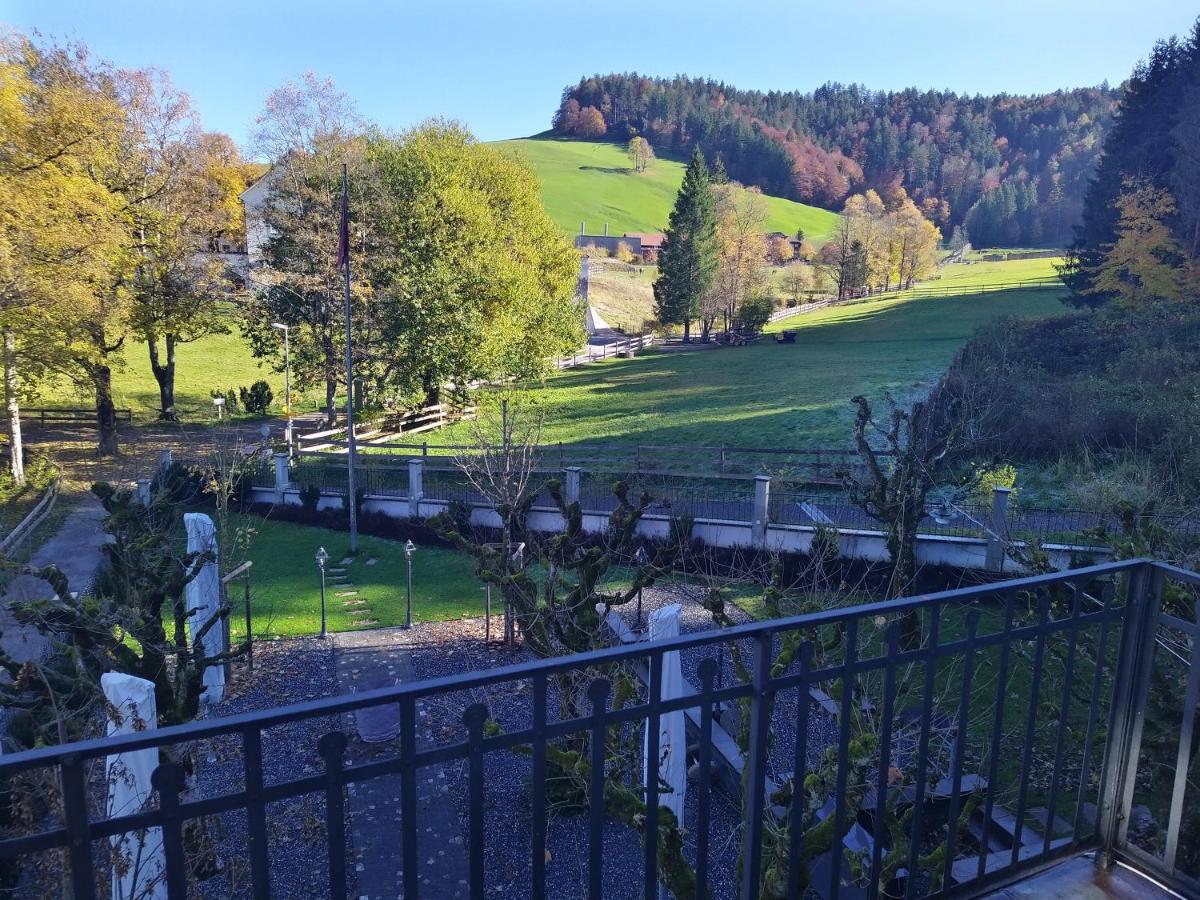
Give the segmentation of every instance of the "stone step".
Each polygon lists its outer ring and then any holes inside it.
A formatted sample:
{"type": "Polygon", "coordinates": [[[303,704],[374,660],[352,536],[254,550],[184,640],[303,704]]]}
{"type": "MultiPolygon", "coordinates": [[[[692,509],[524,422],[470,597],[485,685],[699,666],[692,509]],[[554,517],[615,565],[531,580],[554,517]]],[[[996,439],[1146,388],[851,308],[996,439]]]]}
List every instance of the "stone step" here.
{"type": "Polygon", "coordinates": [[[366,619],[355,619],[350,623],[356,627],[369,627],[378,624],[378,620],[368,618],[366,619]]]}
{"type": "Polygon", "coordinates": [[[336,592],[335,596],[340,597],[354,597],[358,595],[358,590],[351,590],[349,591],[340,591],[336,592]]]}
{"type": "Polygon", "coordinates": [[[348,608],[355,607],[363,607],[368,605],[366,599],[355,599],[351,598],[343,601],[343,605],[348,608]]]}

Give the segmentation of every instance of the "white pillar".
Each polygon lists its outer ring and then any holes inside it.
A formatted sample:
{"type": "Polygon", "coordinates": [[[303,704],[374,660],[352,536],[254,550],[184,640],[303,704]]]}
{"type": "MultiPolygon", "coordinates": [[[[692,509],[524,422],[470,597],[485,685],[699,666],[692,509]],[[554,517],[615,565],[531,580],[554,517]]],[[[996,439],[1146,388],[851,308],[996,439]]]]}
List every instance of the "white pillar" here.
{"type": "MultiPolygon", "coordinates": [[[[206,563],[186,588],[186,603],[188,612],[196,611],[188,618],[192,639],[219,610],[221,603],[221,590],[215,527],[210,517],[200,513],[185,513],[184,518],[188,539],[187,552],[207,552],[213,555],[212,561],[206,563]]],[[[223,695],[225,679],[224,666],[214,665],[206,668],[203,677],[205,688],[200,700],[206,705],[219,702],[223,695]]],[[[204,655],[210,658],[227,651],[225,630],[221,624],[216,624],[205,633],[203,641],[204,655]]]]}
{"type": "Polygon", "coordinates": [[[172,451],[169,447],[160,451],[157,473],[162,476],[172,465],[173,461],[172,451]]]}
{"type": "Polygon", "coordinates": [[[568,505],[579,501],[581,490],[581,479],[582,471],[581,467],[575,466],[565,468],[564,499],[568,505]]]}
{"type": "Polygon", "coordinates": [[[997,486],[993,488],[990,532],[988,538],[985,565],[989,571],[1003,572],[1005,556],[1005,544],[1008,538],[1008,506],[1011,488],[997,486]]]}
{"type": "Polygon", "coordinates": [[[137,496],[140,503],[145,506],[149,506],[152,500],[151,493],[151,481],[148,479],[138,479],[136,483],[137,487],[137,496]]]}
{"type": "MultiPolygon", "coordinates": [[[[664,789],[659,796],[659,805],[673,811],[681,828],[683,824],[687,764],[686,760],[687,746],[685,715],[683,709],[660,715],[659,754],[657,772],[651,771],[647,752],[648,741],[644,741],[644,756],[647,760],[646,783],[657,774],[660,784],[665,784],[669,791],[664,789]]],[[[653,611],[648,618],[649,641],[653,643],[679,637],[680,631],[681,605],[672,604],[653,611]]],[[[679,651],[663,653],[660,700],[667,701],[683,696],[683,678],[679,651]]]]}
{"type": "MultiPolygon", "coordinates": [[[[112,875],[112,897],[156,899],[167,898],[162,833],[160,827],[124,833],[110,837],[114,856],[120,860],[112,875]]],[[[106,770],[108,819],[136,814],[145,810],[153,794],[151,777],[159,762],[157,748],[148,748],[108,756],[106,770]]],[[[126,674],[109,672],[101,676],[102,691],[114,711],[108,720],[107,735],[112,736],[152,730],[157,727],[154,683],[126,674]]]]}
{"type": "Polygon", "coordinates": [[[755,490],[752,520],[752,541],[754,546],[761,547],[765,546],[769,512],[770,477],[765,475],[758,475],[755,481],[755,490]]]}
{"type": "Polygon", "coordinates": [[[275,483],[274,487],[275,495],[274,501],[276,505],[282,505],[285,501],[285,490],[290,480],[289,461],[289,454],[285,452],[277,452],[273,454],[274,462],[275,483]]]}
{"type": "Polygon", "coordinates": [[[408,463],[408,485],[409,517],[415,519],[420,517],[420,502],[423,496],[423,459],[410,459],[408,463]]]}

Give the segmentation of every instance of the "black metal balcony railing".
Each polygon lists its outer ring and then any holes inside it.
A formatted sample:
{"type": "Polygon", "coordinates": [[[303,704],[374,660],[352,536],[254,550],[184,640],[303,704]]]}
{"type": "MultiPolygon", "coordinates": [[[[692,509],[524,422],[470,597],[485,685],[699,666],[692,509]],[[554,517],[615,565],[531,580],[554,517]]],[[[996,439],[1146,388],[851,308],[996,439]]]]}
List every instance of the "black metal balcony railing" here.
{"type": "MultiPolygon", "coordinates": [[[[39,770],[57,771],[63,798],[32,833],[11,834],[0,841],[0,869],[45,852],[61,852],[74,898],[103,894],[109,870],[97,840],[161,827],[169,897],[187,897],[190,872],[184,822],[237,811],[246,817],[252,896],[270,897],[269,805],[306,794],[324,798],[328,894],[347,896],[346,787],[398,773],[403,896],[420,897],[416,784],[424,768],[458,760],[465,766],[464,813],[470,897],[485,896],[488,842],[523,840],[528,850],[527,891],[533,898],[547,897],[547,747],[586,734],[591,782],[589,811],[573,820],[587,833],[587,895],[606,895],[605,770],[614,764],[611,726],[648,726],[653,748],[663,714],[687,709],[695,729],[700,772],[720,761],[714,730],[730,724],[728,704],[740,704],[746,745],[741,783],[746,793],[731,804],[741,818],[741,854],[716,848],[738,845],[710,813],[720,787],[705,777],[688,790],[684,852],[695,871],[699,898],[719,883],[745,898],[801,895],[807,884],[824,896],[980,894],[1080,849],[1097,848],[1190,893],[1198,889],[1195,815],[1193,733],[1200,674],[1195,657],[1200,576],[1159,563],[1134,560],[895,601],[882,602],[516,665],[157,730],[0,757],[0,780],[39,770]],[[108,755],[152,747],[205,744],[222,736],[240,738],[244,784],[216,796],[188,797],[181,767],[165,763],[154,772],[155,798],[140,812],[110,819],[89,800],[89,767],[108,755]],[[397,703],[402,730],[389,752],[365,762],[347,762],[347,734],[332,729],[318,741],[324,772],[270,783],[264,779],[263,734],[272,727],[397,703]],[[529,777],[528,832],[518,835],[487,828],[485,758],[519,749],[529,777]],[[439,744],[418,746],[417,701],[462,697],[461,727],[439,744]],[[662,702],[655,687],[669,651],[679,651],[699,683],[691,695],[662,702]],[[528,708],[523,719],[487,729],[489,690],[519,685],[528,708]],[[617,674],[644,667],[651,686],[630,704],[610,709],[610,685],[617,674]],[[559,691],[569,675],[587,681],[581,715],[560,719],[559,691]],[[745,653],[749,680],[730,679],[717,664],[736,647],[745,653]],[[834,726],[827,745],[813,745],[811,719],[823,715],[834,726]],[[1157,826],[1130,822],[1134,805],[1146,806],[1157,826]],[[832,817],[828,850],[815,837],[832,817]],[[870,838],[849,847],[851,832],[870,838]]],[[[657,893],[660,784],[652,777],[640,789],[646,805],[640,879],[647,899],[657,893]]]]}

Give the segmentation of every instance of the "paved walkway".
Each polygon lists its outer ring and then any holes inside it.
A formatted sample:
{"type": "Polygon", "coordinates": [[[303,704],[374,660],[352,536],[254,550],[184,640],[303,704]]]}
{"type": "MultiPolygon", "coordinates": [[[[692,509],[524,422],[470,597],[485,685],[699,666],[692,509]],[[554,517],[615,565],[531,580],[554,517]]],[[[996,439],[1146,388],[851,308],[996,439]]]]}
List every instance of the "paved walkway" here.
{"type": "MultiPolygon", "coordinates": [[[[47,540],[34,555],[30,563],[34,568],[55,565],[66,574],[71,590],[79,593],[89,588],[101,560],[101,547],[110,539],[103,529],[105,511],[97,498],[89,492],[69,514],[57,533],[47,540]]],[[[46,640],[33,627],[16,624],[9,609],[9,601],[13,599],[30,599],[50,596],[50,588],[46,581],[30,575],[21,575],[12,581],[0,605],[0,648],[18,663],[39,658],[45,650],[46,640]]]]}
{"type": "MultiPolygon", "coordinates": [[[[357,884],[356,895],[362,900],[401,897],[403,872],[400,830],[400,777],[398,773],[349,786],[348,800],[357,884]]],[[[419,769],[417,781],[418,862],[422,898],[445,900],[468,897],[467,858],[459,812],[448,800],[449,781],[462,776],[439,765],[419,769]]],[[[339,691],[345,693],[413,679],[410,653],[394,644],[401,629],[386,628],[332,634],[339,691]]],[[[347,761],[352,764],[395,755],[398,741],[368,744],[359,739],[352,714],[344,726],[349,739],[347,761]]],[[[421,749],[432,745],[422,702],[418,702],[417,745],[421,749]]]]}

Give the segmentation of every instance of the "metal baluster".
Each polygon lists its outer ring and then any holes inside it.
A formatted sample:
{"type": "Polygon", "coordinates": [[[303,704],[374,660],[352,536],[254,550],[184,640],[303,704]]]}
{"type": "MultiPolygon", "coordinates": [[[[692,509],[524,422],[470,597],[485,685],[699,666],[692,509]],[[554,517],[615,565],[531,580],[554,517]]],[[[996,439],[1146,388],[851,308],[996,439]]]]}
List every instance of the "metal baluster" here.
{"type": "Polygon", "coordinates": [[[718,665],[711,657],[706,657],[697,668],[701,684],[700,695],[702,700],[700,716],[700,733],[698,755],[699,778],[697,803],[698,819],[696,862],[696,898],[707,898],[708,859],[710,835],[711,766],[712,746],[713,704],[711,697],[718,665]]]}
{"type": "Polygon", "coordinates": [[[842,690],[839,729],[838,768],[836,780],[833,845],[829,896],[830,900],[837,900],[840,891],[841,875],[845,864],[843,835],[845,813],[844,802],[847,786],[849,759],[850,722],[853,713],[854,685],[851,670],[857,658],[858,622],[857,617],[847,622],[845,636],[846,649],[842,667],[842,690]]]}
{"type": "Polygon", "coordinates": [[[659,775],[661,724],[660,706],[662,701],[661,692],[663,664],[663,652],[657,651],[651,653],[648,687],[647,741],[646,758],[646,806],[644,836],[644,891],[646,900],[655,900],[657,893],[657,858],[659,775]]]}
{"type": "MultiPolygon", "coordinates": [[[[896,661],[899,651],[899,628],[894,623],[888,627],[886,634],[887,647],[884,671],[884,697],[880,745],[881,755],[876,787],[876,808],[874,813],[872,858],[868,888],[868,900],[874,900],[878,897],[880,871],[882,863],[882,836],[885,832],[888,794],[890,787],[891,749],[896,689],[896,661]]],[[[799,896],[795,891],[791,896],[799,896]]]]}
{"type": "MultiPolygon", "coordinates": [[[[966,617],[966,642],[958,717],[955,739],[953,764],[951,768],[951,795],[948,813],[946,849],[942,887],[952,883],[953,865],[957,850],[958,825],[961,797],[962,760],[966,750],[966,738],[970,708],[970,699],[973,676],[975,647],[979,616],[978,610],[971,608],[966,617]]],[[[982,848],[980,853],[986,853],[986,848],[982,848]]]]}
{"type": "Polygon", "coordinates": [[[930,724],[936,669],[941,610],[940,603],[929,608],[930,622],[929,639],[925,654],[925,667],[922,706],[923,710],[917,758],[917,770],[910,842],[910,848],[906,881],[905,898],[910,900],[914,897],[918,873],[920,842],[927,775],[928,750],[930,734],[930,724]]]}
{"type": "MultiPolygon", "coordinates": [[[[1197,701],[1200,694],[1200,667],[1197,663],[1197,647],[1200,630],[1192,630],[1193,651],[1188,663],[1188,679],[1183,705],[1167,831],[1167,837],[1164,855],[1164,864],[1173,874],[1177,855],[1186,789],[1188,785],[1188,770],[1190,766],[1197,701]]],[[[1194,623],[1200,623],[1200,600],[1194,603],[1194,623]]]]}
{"type": "MultiPolygon", "coordinates": [[[[166,884],[168,896],[172,900],[186,900],[187,893],[186,855],[183,843],[182,822],[179,805],[179,794],[185,784],[184,772],[178,764],[170,763],[158,766],[152,774],[151,781],[159,796],[159,806],[162,817],[162,837],[164,858],[166,870],[166,884]]],[[[88,877],[89,884],[92,878],[90,871],[88,877]]]]}
{"type": "Polygon", "coordinates": [[[1023,750],[1015,822],[1016,832],[1011,853],[1011,864],[1015,865],[1018,861],[1023,839],[1029,779],[1040,698],[1041,682],[1044,665],[1045,639],[1049,612],[1049,598],[1046,590],[1039,590],[1039,603],[1038,628],[1035,645],[1032,676],[1023,750]]]}
{"type": "Polygon", "coordinates": [[[546,806],[545,784],[546,780],[546,703],[547,677],[544,672],[536,672],[533,678],[532,794],[532,885],[531,895],[534,900],[545,900],[546,806]]]}
{"type": "Polygon", "coordinates": [[[793,763],[792,788],[792,806],[790,812],[789,841],[789,880],[788,897],[800,897],[802,893],[801,882],[806,870],[802,857],[803,841],[803,826],[805,811],[805,796],[803,784],[807,774],[807,741],[810,704],[808,676],[811,668],[814,649],[811,641],[805,641],[799,649],[799,669],[800,681],[797,687],[797,721],[793,763]]]}
{"type": "Polygon", "coordinates": [[[1072,585],[1073,597],[1071,617],[1068,632],[1068,648],[1060,705],[1053,766],[1047,805],[1048,812],[1044,836],[1043,853],[1050,853],[1055,818],[1062,758],[1065,747],[1065,738],[1070,707],[1081,610],[1082,592],[1078,585],[1072,585]]]}
{"type": "MultiPolygon", "coordinates": [[[[1115,590],[1113,584],[1107,583],[1104,589],[1104,610],[1105,618],[1101,622],[1097,645],[1090,698],[1088,721],[1082,753],[1079,782],[1077,787],[1076,810],[1073,826],[1072,836],[1075,843],[1079,840],[1083,811],[1083,806],[1088,784],[1088,774],[1091,763],[1092,750],[1098,718],[1099,699],[1101,694],[1102,677],[1106,669],[1105,663],[1112,606],[1115,590]]],[[[1092,823],[1092,835],[1097,834],[1098,818],[1092,823]]]]}
{"type": "Polygon", "coordinates": [[[401,818],[402,862],[404,897],[417,898],[419,881],[417,867],[416,790],[416,712],[414,695],[406,694],[400,698],[401,732],[400,739],[401,775],[401,818]]]}
{"type": "Polygon", "coordinates": [[[597,678],[589,685],[587,693],[591,703],[591,757],[589,845],[589,898],[603,898],[604,808],[606,721],[605,714],[611,686],[607,678],[597,678]]]}
{"type": "Polygon", "coordinates": [[[774,631],[767,629],[757,635],[752,683],[748,760],[747,795],[745,802],[746,813],[741,894],[742,900],[758,900],[761,867],[763,819],[765,804],[765,783],[771,712],[770,670],[774,631]]]}
{"type": "Polygon", "coordinates": [[[256,900],[266,900],[270,895],[270,879],[265,807],[263,799],[263,765],[261,733],[256,727],[243,732],[243,746],[248,834],[253,894],[256,900]]]}
{"type": "Polygon", "coordinates": [[[1001,637],[1000,652],[997,674],[993,725],[990,743],[990,752],[987,795],[984,806],[983,828],[984,844],[979,855],[976,879],[982,879],[986,873],[987,837],[991,827],[999,768],[1000,742],[1002,738],[1004,713],[1007,696],[1008,673],[1014,610],[1014,596],[1007,593],[1004,597],[1005,609],[1005,619],[1001,637]]]}
{"type": "Polygon", "coordinates": [[[63,758],[61,765],[64,822],[69,838],[69,856],[73,892],[76,900],[92,900],[96,895],[91,848],[86,782],[82,761],[76,754],[63,758]]]}
{"type": "Polygon", "coordinates": [[[468,730],[468,766],[469,868],[471,900],[482,900],[485,894],[484,875],[484,807],[483,726],[487,718],[487,707],[480,702],[468,706],[463,715],[463,721],[468,730]]]}
{"type": "Polygon", "coordinates": [[[346,734],[340,730],[323,734],[318,741],[318,749],[325,761],[326,787],[326,821],[329,862],[329,887],[331,900],[343,900],[347,895],[346,873],[345,794],[342,778],[344,766],[344,753],[347,743],[346,734]]]}

